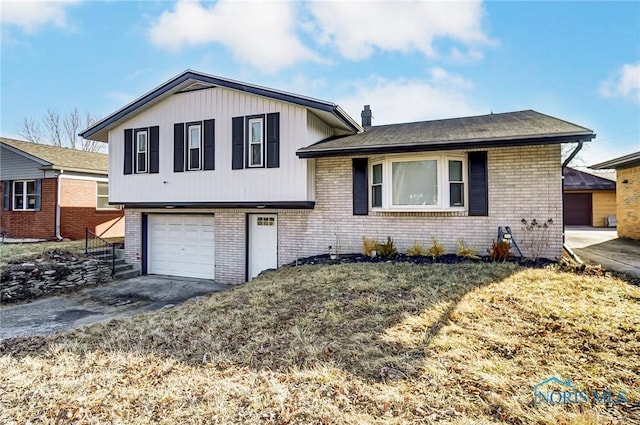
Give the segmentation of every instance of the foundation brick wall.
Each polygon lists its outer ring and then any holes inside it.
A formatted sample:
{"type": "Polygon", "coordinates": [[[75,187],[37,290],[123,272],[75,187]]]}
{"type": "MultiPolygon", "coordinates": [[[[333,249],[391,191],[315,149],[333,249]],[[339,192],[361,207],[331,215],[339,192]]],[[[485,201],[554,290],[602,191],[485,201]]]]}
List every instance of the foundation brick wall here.
{"type": "Polygon", "coordinates": [[[621,237],[640,240],[640,166],[624,169],[617,169],[617,228],[618,236],[621,237]],[[627,183],[623,183],[626,179],[627,183]]]}
{"type": "MultiPolygon", "coordinates": [[[[0,209],[0,230],[5,231],[7,238],[24,238],[55,239],[55,212],[57,184],[57,178],[47,178],[42,180],[41,195],[41,211],[15,211],[11,210],[7,211],[0,209]]],[[[0,194],[3,194],[4,185],[0,185],[0,194]]]]}
{"type": "MultiPolygon", "coordinates": [[[[352,157],[321,158],[316,160],[316,204],[314,210],[301,210],[211,209],[190,211],[195,213],[215,215],[216,237],[216,281],[234,284],[244,282],[246,266],[246,220],[249,213],[278,214],[278,266],[309,256],[328,253],[328,246],[336,246],[336,233],[341,253],[360,252],[364,235],[383,241],[390,235],[400,252],[404,252],[417,240],[429,247],[432,237],[437,238],[450,253],[455,253],[457,240],[464,239],[466,245],[476,246],[479,255],[484,255],[497,235],[498,226],[510,226],[519,245],[528,256],[521,219],[544,221],[551,218],[554,223],[549,230],[549,247],[541,256],[548,258],[560,257],[562,247],[562,202],[560,145],[517,148],[496,148],[488,151],[489,186],[489,217],[469,217],[463,212],[370,212],[368,216],[353,216],[352,211],[352,157]]],[[[141,252],[141,210],[126,209],[126,228],[125,261],[141,266],[138,256],[141,252]]]]}
{"type": "Polygon", "coordinates": [[[62,178],[61,183],[61,235],[66,238],[73,239],[85,239],[85,228],[89,228],[93,232],[103,237],[109,237],[124,236],[124,211],[120,209],[108,210],[96,210],[97,197],[97,181],[62,178]]]}

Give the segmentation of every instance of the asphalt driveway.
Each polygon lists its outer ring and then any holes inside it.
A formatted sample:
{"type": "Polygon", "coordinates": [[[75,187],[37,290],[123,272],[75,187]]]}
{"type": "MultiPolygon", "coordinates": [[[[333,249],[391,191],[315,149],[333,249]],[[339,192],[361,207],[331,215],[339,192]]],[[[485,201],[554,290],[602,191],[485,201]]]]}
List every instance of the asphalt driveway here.
{"type": "Polygon", "coordinates": [[[585,262],[592,265],[601,265],[607,269],[626,273],[640,277],[640,241],[618,238],[616,229],[583,227],[575,227],[567,226],[565,236],[565,244],[570,248],[585,262]]]}
{"type": "Polygon", "coordinates": [[[228,289],[231,286],[219,284],[208,280],[149,275],[136,277],[82,290],[76,293],[44,298],[22,304],[0,306],[0,340],[18,336],[43,335],[59,331],[72,329],[98,322],[120,317],[126,317],[163,308],[169,308],[197,296],[228,289]]]}

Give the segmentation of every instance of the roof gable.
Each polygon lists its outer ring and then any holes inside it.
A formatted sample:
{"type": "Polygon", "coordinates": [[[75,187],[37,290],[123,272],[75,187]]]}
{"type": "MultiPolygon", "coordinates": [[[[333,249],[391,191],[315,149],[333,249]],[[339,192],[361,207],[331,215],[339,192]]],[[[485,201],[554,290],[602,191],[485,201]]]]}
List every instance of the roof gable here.
{"type": "Polygon", "coordinates": [[[119,124],[122,120],[139,113],[173,94],[188,91],[219,87],[222,87],[299,105],[310,109],[325,120],[329,120],[332,124],[343,128],[346,134],[352,134],[361,131],[362,127],[337,105],[331,102],[321,100],[273,89],[202,73],[191,70],[187,70],[157,87],[85,130],[79,134],[82,138],[106,142],[108,141],[108,131],[119,124]]]}
{"type": "Polygon", "coordinates": [[[588,168],[597,169],[622,169],[640,166],[640,151],[616,158],[600,163],[591,166],[588,168]]]}
{"type": "Polygon", "coordinates": [[[43,168],[55,169],[100,174],[108,174],[108,155],[104,154],[83,151],[74,149],[34,143],[20,140],[4,138],[0,138],[0,143],[7,148],[41,164],[43,168]]]}
{"type": "Polygon", "coordinates": [[[364,132],[350,136],[323,141],[301,149],[297,153],[299,157],[305,158],[322,156],[373,153],[394,153],[418,151],[427,151],[469,148],[565,143],[592,140],[595,136],[592,130],[531,110],[439,120],[367,127],[364,132]]]}
{"type": "Polygon", "coordinates": [[[564,171],[564,191],[581,190],[616,190],[616,183],[614,181],[568,167],[564,171]]]}

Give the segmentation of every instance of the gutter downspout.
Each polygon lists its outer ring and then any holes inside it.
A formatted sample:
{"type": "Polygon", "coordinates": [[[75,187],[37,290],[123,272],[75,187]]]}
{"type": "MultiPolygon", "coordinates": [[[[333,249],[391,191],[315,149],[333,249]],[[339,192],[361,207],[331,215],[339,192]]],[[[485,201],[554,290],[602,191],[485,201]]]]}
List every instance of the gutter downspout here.
{"type": "Polygon", "coordinates": [[[562,204],[563,208],[562,225],[562,238],[563,248],[567,250],[567,251],[571,253],[573,252],[565,244],[566,235],[566,231],[564,219],[565,202],[564,191],[565,184],[564,177],[564,171],[572,159],[579,153],[583,146],[583,141],[579,141],[577,146],[569,156],[562,164],[561,173],[562,171],[562,204]]]}
{"type": "Polygon", "coordinates": [[[61,219],[60,220],[61,210],[61,176],[64,170],[60,170],[57,176],[56,202],[55,217],[55,236],[58,241],[64,240],[60,233],[61,219]]]}

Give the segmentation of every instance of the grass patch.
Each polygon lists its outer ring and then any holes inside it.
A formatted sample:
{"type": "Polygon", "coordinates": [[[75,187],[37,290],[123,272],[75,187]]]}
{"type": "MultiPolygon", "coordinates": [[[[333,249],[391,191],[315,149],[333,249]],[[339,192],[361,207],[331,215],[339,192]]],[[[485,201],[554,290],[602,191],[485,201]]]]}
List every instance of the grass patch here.
{"type": "Polygon", "coordinates": [[[54,422],[60,418],[73,423],[276,423],[280,424],[345,423],[558,423],[631,423],[638,420],[640,401],[640,319],[638,312],[640,289],[614,277],[577,275],[550,269],[527,269],[511,263],[416,266],[411,264],[378,263],[285,268],[227,292],[213,294],[170,309],[96,325],[68,333],[0,342],[0,387],[3,391],[0,422],[54,422]],[[551,376],[570,379],[582,390],[607,388],[626,392],[628,404],[609,407],[597,404],[566,406],[532,406],[532,386],[551,376]]]}

